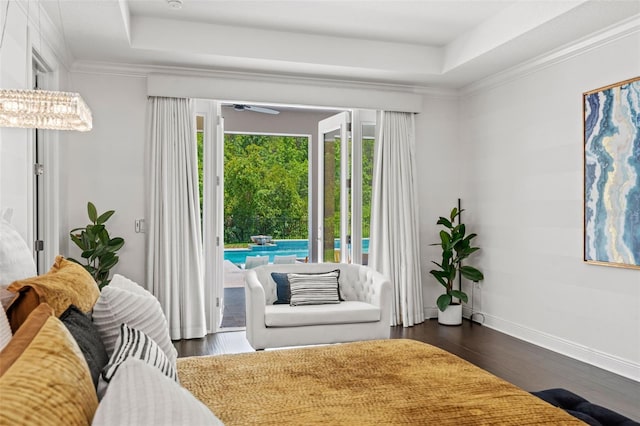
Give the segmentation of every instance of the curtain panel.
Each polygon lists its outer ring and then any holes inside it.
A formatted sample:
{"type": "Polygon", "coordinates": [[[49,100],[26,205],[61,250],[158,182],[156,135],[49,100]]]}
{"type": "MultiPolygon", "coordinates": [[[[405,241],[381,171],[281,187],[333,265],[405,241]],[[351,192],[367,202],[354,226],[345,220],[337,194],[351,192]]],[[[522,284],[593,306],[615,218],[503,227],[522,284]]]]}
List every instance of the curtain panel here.
{"type": "Polygon", "coordinates": [[[390,278],[393,288],[393,297],[391,325],[413,326],[424,321],[424,314],[420,265],[418,214],[415,167],[415,133],[414,114],[408,113],[382,111],[380,129],[375,148],[369,259],[369,265],[390,278]]]}
{"type": "Polygon", "coordinates": [[[148,133],[146,150],[147,178],[147,253],[146,266],[147,286],[158,299],[167,318],[171,339],[177,339],[203,337],[206,333],[204,301],[203,255],[200,213],[197,150],[191,100],[179,98],[150,97],[148,101],[148,133]]]}

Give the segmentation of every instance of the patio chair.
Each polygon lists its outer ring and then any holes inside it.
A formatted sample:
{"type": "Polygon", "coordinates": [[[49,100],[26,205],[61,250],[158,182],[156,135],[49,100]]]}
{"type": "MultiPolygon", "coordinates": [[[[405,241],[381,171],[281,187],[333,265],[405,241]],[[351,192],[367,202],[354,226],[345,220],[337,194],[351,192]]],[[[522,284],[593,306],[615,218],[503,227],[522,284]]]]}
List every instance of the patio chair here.
{"type": "Polygon", "coordinates": [[[296,255],[275,255],[274,258],[274,264],[292,264],[296,263],[296,255]]]}
{"type": "Polygon", "coordinates": [[[245,260],[245,268],[246,270],[254,268],[259,266],[266,265],[268,264],[269,260],[269,256],[247,256],[245,260]]]}

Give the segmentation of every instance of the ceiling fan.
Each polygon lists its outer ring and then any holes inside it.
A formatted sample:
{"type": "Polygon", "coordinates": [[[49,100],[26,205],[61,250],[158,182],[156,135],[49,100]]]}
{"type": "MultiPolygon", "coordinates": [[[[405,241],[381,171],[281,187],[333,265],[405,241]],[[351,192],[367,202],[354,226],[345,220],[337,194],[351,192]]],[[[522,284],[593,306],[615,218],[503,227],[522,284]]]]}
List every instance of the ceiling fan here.
{"type": "Polygon", "coordinates": [[[269,108],[257,106],[248,105],[244,104],[234,104],[232,105],[235,111],[250,111],[275,115],[279,114],[280,112],[276,110],[269,108]]]}

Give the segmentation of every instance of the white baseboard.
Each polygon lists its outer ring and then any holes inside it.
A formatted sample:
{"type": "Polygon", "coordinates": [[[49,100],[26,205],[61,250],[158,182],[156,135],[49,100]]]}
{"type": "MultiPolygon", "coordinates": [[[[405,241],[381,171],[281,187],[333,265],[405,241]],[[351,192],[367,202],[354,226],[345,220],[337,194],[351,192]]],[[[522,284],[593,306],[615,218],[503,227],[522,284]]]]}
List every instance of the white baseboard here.
{"type": "Polygon", "coordinates": [[[522,340],[603,369],[636,381],[640,381],[640,364],[611,355],[568,340],[564,339],[494,316],[488,314],[484,314],[485,320],[484,325],[492,329],[522,340]]]}
{"type": "MultiPolygon", "coordinates": [[[[434,319],[438,317],[438,308],[436,307],[424,307],[424,313],[425,319],[434,319]]],[[[465,318],[470,319],[471,313],[471,308],[466,305],[463,305],[463,318],[465,318]]],[[[478,314],[478,311],[473,314],[478,314]]],[[[475,317],[476,321],[479,318],[475,317]]]]}
{"type": "Polygon", "coordinates": [[[430,319],[437,318],[438,316],[438,308],[436,307],[424,307],[424,315],[425,319],[430,319]]]}
{"type": "MultiPolygon", "coordinates": [[[[568,340],[564,339],[494,316],[482,313],[482,317],[478,317],[479,312],[474,312],[474,319],[487,327],[519,339],[569,357],[636,381],[640,381],[640,364],[611,355],[568,340]]],[[[437,307],[424,307],[425,319],[437,318],[437,307]]],[[[465,305],[463,309],[463,317],[469,319],[471,314],[471,308],[465,305]]]]}

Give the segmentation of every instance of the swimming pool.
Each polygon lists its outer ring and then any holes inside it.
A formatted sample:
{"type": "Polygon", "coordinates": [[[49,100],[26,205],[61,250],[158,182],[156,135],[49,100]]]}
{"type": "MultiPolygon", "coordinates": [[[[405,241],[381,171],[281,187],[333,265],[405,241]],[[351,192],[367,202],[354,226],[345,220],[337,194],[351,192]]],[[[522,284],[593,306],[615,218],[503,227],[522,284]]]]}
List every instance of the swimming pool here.
{"type": "MultiPolygon", "coordinates": [[[[244,249],[224,249],[224,259],[230,261],[235,264],[244,264],[247,256],[269,256],[269,262],[273,262],[276,255],[280,256],[295,255],[298,259],[303,259],[309,255],[308,244],[308,240],[272,240],[275,245],[269,246],[254,246],[244,249]]],[[[369,239],[363,239],[363,252],[368,254],[369,239]]],[[[340,240],[336,239],[334,245],[336,249],[340,249],[340,240]]]]}

